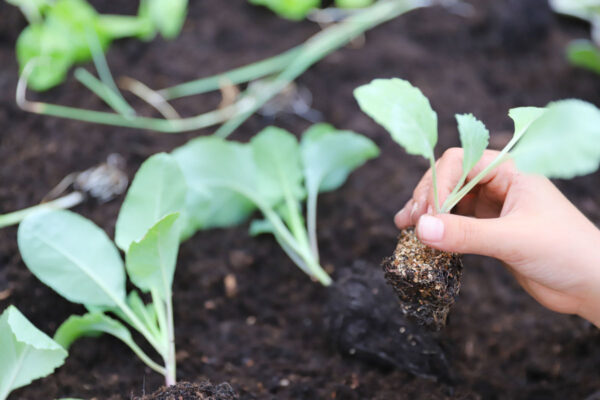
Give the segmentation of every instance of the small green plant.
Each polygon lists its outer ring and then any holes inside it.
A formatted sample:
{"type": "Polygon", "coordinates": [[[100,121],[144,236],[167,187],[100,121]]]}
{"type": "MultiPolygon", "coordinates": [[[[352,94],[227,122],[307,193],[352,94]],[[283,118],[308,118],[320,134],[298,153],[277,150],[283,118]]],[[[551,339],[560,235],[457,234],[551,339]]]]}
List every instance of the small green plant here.
{"type": "Polygon", "coordinates": [[[38,329],[14,306],[9,306],[0,316],[0,400],[5,400],[13,390],[27,385],[35,380],[52,374],[54,370],[62,365],[67,355],[67,351],[44,333],[38,329]]]}
{"type": "Polygon", "coordinates": [[[12,4],[19,6],[30,22],[18,38],[16,50],[22,75],[28,63],[32,65],[27,73],[27,80],[30,87],[39,91],[47,90],[59,84],[64,80],[69,69],[75,64],[90,60],[95,54],[105,51],[113,40],[127,37],[152,38],[158,30],[165,38],[173,38],[179,33],[186,14],[187,0],[141,0],[139,16],[105,15],[99,14],[84,0],[10,0],[12,4]]]}
{"type": "MultiPolygon", "coordinates": [[[[321,7],[322,0],[249,0],[251,4],[261,5],[269,8],[282,17],[293,20],[299,20],[303,19],[312,11],[321,7]]],[[[335,5],[340,8],[363,8],[372,4],[375,0],[336,0],[335,5]]]]}
{"type": "Polygon", "coordinates": [[[595,72],[600,74],[600,0],[550,0],[551,7],[558,13],[570,16],[588,21],[591,25],[592,29],[592,40],[582,39],[575,40],[570,43],[567,48],[567,58],[572,64],[595,72]]]}
{"type": "Polygon", "coordinates": [[[148,366],[165,377],[168,386],[176,382],[175,348],[172,297],[172,285],[182,228],[179,210],[184,208],[186,196],[186,184],[182,173],[171,155],[159,154],[148,159],[141,167],[132,183],[120,212],[116,228],[117,245],[125,252],[125,265],[115,246],[101,229],[90,221],[72,212],[60,210],[44,210],[28,215],[19,226],[18,235],[19,248],[25,264],[36,277],[71,302],[83,304],[89,312],[81,316],[72,316],[59,327],[53,339],[67,349],[80,336],[95,336],[102,333],[113,335],[125,343],[148,366]],[[156,363],[135,342],[127,325],[140,333],[163,359],[163,366],[156,363]],[[152,301],[147,305],[136,289],[126,294],[126,275],[137,289],[150,295],[152,301]]]}
{"type": "Polygon", "coordinates": [[[600,110],[592,104],[579,100],[563,100],[554,102],[543,108],[525,107],[510,109],[509,116],[514,121],[515,129],[513,137],[492,163],[466,184],[467,175],[480,159],[488,145],[489,133],[484,124],[470,114],[456,115],[464,155],[462,177],[441,206],[438,199],[434,150],[437,140],[437,115],[422,92],[403,79],[378,79],[355,90],[355,97],[363,111],[388,130],[394,140],[400,144],[409,154],[422,156],[429,160],[432,171],[437,212],[448,213],[483,177],[511,156],[520,170],[556,178],[569,178],[597,171],[600,160],[600,110]]]}
{"type": "Polygon", "coordinates": [[[308,275],[328,286],[332,280],[320,265],[316,229],[318,193],[339,189],[351,172],[368,160],[379,155],[375,144],[365,137],[350,131],[339,131],[326,124],[317,124],[305,132],[300,143],[290,132],[270,126],[258,134],[247,144],[236,143],[213,137],[196,138],[173,152],[173,156],[183,171],[189,188],[186,208],[188,219],[187,236],[196,230],[236,225],[248,219],[255,210],[259,210],[265,219],[252,221],[250,234],[271,233],[291,259],[308,275]],[[305,224],[301,204],[305,200],[307,219],[305,224]]]}

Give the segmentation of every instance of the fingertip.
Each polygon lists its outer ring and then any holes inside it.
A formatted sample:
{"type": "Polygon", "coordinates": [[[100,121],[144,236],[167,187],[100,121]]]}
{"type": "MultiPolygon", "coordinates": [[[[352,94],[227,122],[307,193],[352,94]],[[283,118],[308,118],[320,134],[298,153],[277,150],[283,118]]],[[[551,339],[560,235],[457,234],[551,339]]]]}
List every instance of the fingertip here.
{"type": "Polygon", "coordinates": [[[394,223],[399,229],[403,229],[411,225],[410,215],[412,208],[413,201],[411,198],[400,211],[398,211],[394,217],[394,223]]]}

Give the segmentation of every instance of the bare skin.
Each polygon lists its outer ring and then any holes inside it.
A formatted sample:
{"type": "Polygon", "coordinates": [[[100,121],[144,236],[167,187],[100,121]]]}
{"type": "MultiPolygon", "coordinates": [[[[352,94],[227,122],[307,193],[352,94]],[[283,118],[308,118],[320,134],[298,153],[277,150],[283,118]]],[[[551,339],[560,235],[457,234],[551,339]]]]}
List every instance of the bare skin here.
{"type": "MultiPolygon", "coordinates": [[[[416,225],[417,235],[422,242],[432,247],[443,251],[484,255],[501,260],[527,292],[543,305],[554,311],[579,315],[600,327],[600,231],[545,177],[520,173],[511,161],[507,161],[491,172],[456,207],[453,214],[433,214],[434,197],[432,185],[431,170],[427,172],[413,192],[413,196],[395,218],[396,225],[401,229],[416,225]]],[[[462,149],[453,148],[446,151],[436,164],[440,204],[442,204],[460,178],[462,171],[462,149]]],[[[482,159],[470,173],[468,179],[472,179],[494,159],[499,152],[486,151],[482,159]]]]}

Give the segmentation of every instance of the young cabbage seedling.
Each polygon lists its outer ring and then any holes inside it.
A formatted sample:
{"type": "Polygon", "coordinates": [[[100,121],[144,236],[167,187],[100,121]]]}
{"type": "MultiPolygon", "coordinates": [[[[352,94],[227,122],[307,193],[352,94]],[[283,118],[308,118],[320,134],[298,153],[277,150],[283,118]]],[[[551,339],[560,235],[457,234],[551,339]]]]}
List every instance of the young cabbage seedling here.
{"type": "MultiPolygon", "coordinates": [[[[355,90],[355,96],[362,110],[389,131],[394,140],[410,154],[423,156],[431,163],[436,213],[448,213],[491,171],[511,156],[520,170],[556,178],[569,178],[597,171],[600,159],[600,110],[590,103],[578,100],[563,100],[551,103],[543,108],[525,107],[510,109],[509,116],[514,121],[515,129],[513,137],[495,159],[474,178],[466,182],[469,173],[481,158],[488,144],[489,133],[484,124],[470,114],[456,115],[461,142],[464,152],[462,178],[441,205],[438,198],[434,149],[438,139],[437,126],[437,115],[422,92],[403,79],[378,79],[355,90]]],[[[425,323],[439,328],[445,324],[447,314],[458,293],[461,270],[460,259],[457,255],[442,253],[426,247],[417,240],[413,231],[402,233],[395,254],[384,263],[387,279],[396,289],[403,302],[404,311],[425,323]]]]}
{"type": "Polygon", "coordinates": [[[167,385],[175,384],[176,378],[174,329],[172,298],[172,285],[183,223],[179,213],[185,206],[186,184],[181,171],[170,155],[158,154],[148,159],[141,167],[132,183],[120,212],[116,228],[116,243],[126,254],[124,265],[118,250],[102,230],[90,221],[72,212],[60,210],[45,210],[27,216],[18,229],[18,243],[24,262],[35,276],[71,302],[83,304],[89,312],[81,316],[72,316],[59,327],[53,339],[67,349],[78,337],[107,333],[120,339],[150,368],[165,376],[167,385]],[[139,332],[163,359],[163,365],[158,364],[147,355],[134,340],[128,326],[139,332]],[[137,289],[150,294],[151,302],[147,305],[135,289],[126,294],[126,275],[137,289]]]}
{"type": "Polygon", "coordinates": [[[571,64],[593,71],[600,74],[600,0],[550,0],[551,7],[558,13],[582,19],[588,21],[592,27],[592,40],[582,39],[572,41],[567,48],[567,57],[571,64]]]}
{"type": "Polygon", "coordinates": [[[328,286],[332,280],[320,265],[316,229],[318,193],[338,189],[353,170],[379,154],[376,145],[365,137],[350,131],[339,131],[327,124],[317,124],[305,132],[300,143],[290,132],[270,126],[258,134],[247,144],[233,142],[214,137],[203,137],[195,139],[172,152],[186,178],[189,187],[187,213],[189,217],[187,235],[196,230],[237,225],[249,218],[257,208],[265,219],[251,222],[250,234],[272,233],[285,252],[308,275],[328,286]],[[301,203],[306,200],[307,220],[305,224],[301,203]]]}
{"type": "Polygon", "coordinates": [[[67,351],[44,333],[38,329],[14,306],[9,306],[0,316],[0,400],[5,400],[12,390],[28,385],[34,380],[50,375],[54,370],[62,365],[67,355],[67,351]]]}

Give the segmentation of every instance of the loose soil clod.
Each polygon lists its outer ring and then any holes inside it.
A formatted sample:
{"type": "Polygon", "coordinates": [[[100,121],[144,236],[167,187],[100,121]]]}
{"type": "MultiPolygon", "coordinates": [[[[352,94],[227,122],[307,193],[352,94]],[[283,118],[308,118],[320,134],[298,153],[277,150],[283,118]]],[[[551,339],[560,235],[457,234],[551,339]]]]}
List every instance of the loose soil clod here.
{"type": "Polygon", "coordinates": [[[163,387],[159,389],[151,395],[135,398],[133,400],[237,400],[239,397],[228,383],[222,383],[218,385],[212,385],[209,381],[205,381],[198,384],[185,382],[181,382],[174,386],[167,387],[163,387]]]}
{"type": "Polygon", "coordinates": [[[462,261],[459,254],[442,252],[420,243],[413,228],[404,230],[400,233],[398,244],[392,256],[385,259],[382,264],[386,279],[396,292],[401,302],[401,308],[404,313],[418,322],[438,330],[445,326],[448,314],[460,290],[460,278],[462,274],[462,261]]]}

